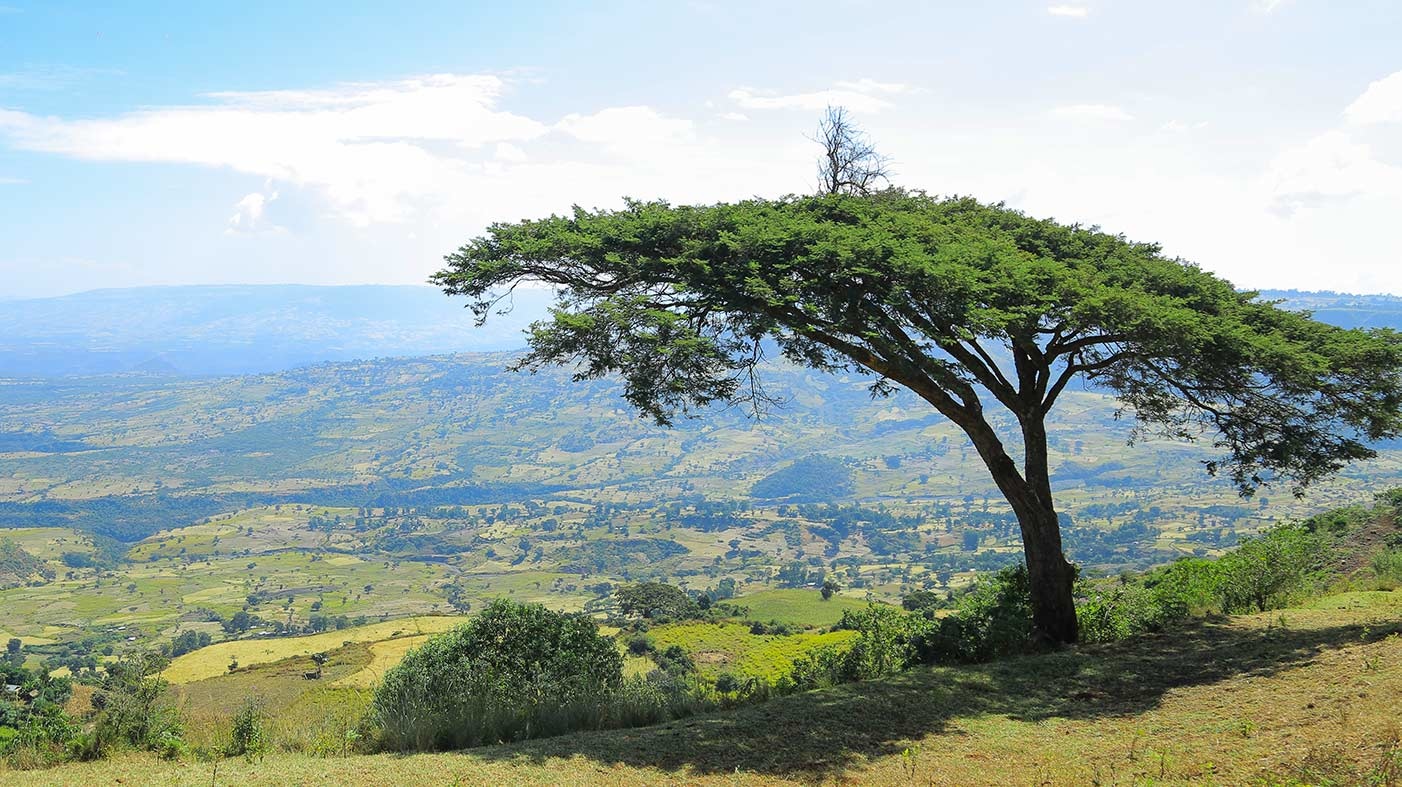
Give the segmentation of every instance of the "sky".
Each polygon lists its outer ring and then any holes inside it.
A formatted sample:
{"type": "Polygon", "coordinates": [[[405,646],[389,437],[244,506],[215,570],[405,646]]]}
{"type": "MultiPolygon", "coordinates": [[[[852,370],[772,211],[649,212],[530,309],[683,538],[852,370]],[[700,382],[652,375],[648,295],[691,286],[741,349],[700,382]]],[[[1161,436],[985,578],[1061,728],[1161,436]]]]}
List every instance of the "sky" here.
{"type": "Polygon", "coordinates": [[[1088,0],[957,2],[692,2],[95,3],[0,0],[0,298],[43,297],[105,287],[227,283],[423,283],[447,254],[491,224],[586,207],[616,207],[624,196],[691,203],[808,192],[816,185],[813,132],[826,105],[845,106],[892,162],[896,184],[940,195],[961,194],[1155,243],[1244,287],[1402,294],[1402,2],[1395,0],[1088,0]]]}

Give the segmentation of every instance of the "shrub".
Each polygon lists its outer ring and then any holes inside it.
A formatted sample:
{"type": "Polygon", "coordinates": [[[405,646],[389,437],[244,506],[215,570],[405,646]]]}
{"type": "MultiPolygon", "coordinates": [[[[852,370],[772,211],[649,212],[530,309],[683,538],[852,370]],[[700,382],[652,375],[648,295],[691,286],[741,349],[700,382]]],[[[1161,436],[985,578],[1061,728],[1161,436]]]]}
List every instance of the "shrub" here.
{"type": "Polygon", "coordinates": [[[1143,584],[1152,591],[1154,599],[1173,617],[1183,617],[1221,611],[1223,579],[1218,562],[1199,558],[1185,558],[1151,572],[1144,577],[1143,584]]]}
{"type": "Polygon", "coordinates": [[[1028,651],[1032,645],[1032,619],[1029,582],[1025,567],[1020,564],[1002,569],[992,576],[981,579],[972,591],[958,601],[955,614],[942,619],[923,633],[917,645],[921,659],[927,661],[977,662],[1028,651]]]}
{"type": "Polygon", "coordinates": [[[1225,612],[1265,611],[1288,603],[1291,597],[1303,590],[1322,561],[1324,546],[1320,537],[1305,527],[1294,525],[1282,525],[1257,536],[1243,540],[1237,549],[1224,555],[1218,562],[1222,580],[1222,605],[1225,612]]]}
{"type": "Polygon", "coordinates": [[[1372,558],[1371,567],[1377,577],[1382,580],[1402,583],[1402,548],[1392,548],[1376,553],[1372,558]]]}
{"type": "Polygon", "coordinates": [[[683,620],[699,617],[700,609],[694,600],[678,587],[659,582],[644,582],[618,588],[614,594],[620,613],[629,617],[648,619],[672,619],[683,620]]]}
{"type": "Polygon", "coordinates": [[[871,603],[864,610],[845,610],[837,628],[858,631],[858,637],[850,646],[848,671],[849,679],[866,680],[891,674],[905,669],[917,660],[917,642],[922,640],[931,624],[921,616],[908,613],[888,605],[871,603]]]}
{"type": "Polygon", "coordinates": [[[811,649],[795,658],[788,674],[780,680],[780,691],[800,691],[827,687],[854,680],[851,666],[850,649],[831,645],[811,649]]]}
{"type": "Polygon", "coordinates": [[[595,622],[586,617],[553,612],[542,606],[496,600],[473,621],[432,638],[389,671],[375,693],[370,713],[383,747],[396,750],[447,749],[550,735],[605,725],[608,701],[622,686],[622,658],[611,640],[600,635],[595,622]]]}
{"type": "Polygon", "coordinates": [[[94,704],[101,709],[90,735],[75,743],[79,759],[93,759],[104,756],[111,748],[126,746],[158,752],[168,756],[173,752],[178,754],[183,746],[184,721],[178,709],[165,701],[167,682],[158,676],[169,661],[155,654],[136,654],[122,659],[109,665],[101,689],[94,697],[94,704]]]}
{"type": "Polygon", "coordinates": [[[233,717],[230,733],[230,740],[224,751],[225,756],[236,757],[241,756],[248,760],[261,759],[269,747],[266,731],[266,714],[261,700],[257,698],[247,698],[233,717]]]}
{"type": "Polygon", "coordinates": [[[1107,587],[1096,587],[1087,591],[1085,600],[1076,608],[1081,641],[1086,642],[1108,642],[1121,640],[1146,632],[1159,630],[1171,622],[1185,616],[1186,612],[1179,614],[1181,607],[1158,596],[1151,588],[1135,583],[1122,583],[1107,587]]]}
{"type": "Polygon", "coordinates": [[[628,643],[628,649],[631,654],[638,656],[643,656],[655,650],[655,645],[651,637],[644,633],[638,633],[629,638],[628,643]]]}
{"type": "Polygon", "coordinates": [[[723,672],[715,679],[715,691],[726,694],[733,693],[739,689],[741,682],[737,676],[729,672],[723,672]]]}
{"type": "Polygon", "coordinates": [[[908,611],[915,612],[921,612],[928,609],[938,609],[942,604],[942,600],[939,594],[928,590],[919,590],[905,595],[902,599],[902,607],[908,611]]]}
{"type": "Polygon", "coordinates": [[[856,631],[859,636],[845,647],[830,645],[812,649],[796,658],[787,675],[782,678],[778,687],[780,691],[805,690],[830,686],[853,681],[872,679],[902,671],[916,662],[921,651],[919,646],[928,636],[932,624],[921,615],[908,613],[888,605],[870,604],[863,610],[846,610],[835,628],[856,631]]]}

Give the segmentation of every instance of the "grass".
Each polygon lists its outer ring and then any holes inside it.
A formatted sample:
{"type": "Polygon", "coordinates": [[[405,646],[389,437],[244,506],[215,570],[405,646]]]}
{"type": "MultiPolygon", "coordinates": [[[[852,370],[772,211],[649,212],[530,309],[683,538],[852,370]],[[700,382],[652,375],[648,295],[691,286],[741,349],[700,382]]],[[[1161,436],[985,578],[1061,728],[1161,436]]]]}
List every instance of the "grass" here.
{"type": "Polygon", "coordinates": [[[340,687],[351,687],[367,689],[373,687],[388,670],[399,663],[410,650],[421,645],[430,638],[429,634],[407,636],[374,642],[369,645],[370,661],[361,670],[336,681],[334,685],[340,687]]]}
{"type": "Polygon", "coordinates": [[[868,602],[862,599],[838,594],[825,602],[817,589],[774,589],[746,595],[733,599],[731,603],[749,607],[749,618],[766,622],[773,620],[792,625],[808,627],[828,627],[837,623],[845,609],[864,609],[868,602]]]}
{"type": "Polygon", "coordinates": [[[23,775],[34,784],[88,783],[255,784],[312,783],[366,784],[397,783],[410,773],[421,784],[778,784],[831,782],[857,784],[1107,784],[1368,783],[1398,754],[1398,708],[1402,698],[1402,591],[1303,608],[1268,614],[1203,620],[1174,632],[1108,646],[1085,647],[985,665],[917,669],[894,678],[817,691],[650,728],[582,734],[458,753],[330,758],[274,753],[261,762],[227,761],[213,781],[207,763],[166,763],[141,754],[23,775]]]}
{"type": "Polygon", "coordinates": [[[784,636],[751,634],[748,626],[737,623],[697,622],[670,624],[652,628],[648,633],[659,651],[676,644],[681,647],[692,657],[700,674],[708,678],[714,678],[723,672],[732,672],[745,677],[761,677],[772,680],[787,672],[794,659],[805,652],[819,646],[840,643],[855,636],[855,632],[845,631],[821,634],[805,633],[784,636]]]}
{"type": "MultiPolygon", "coordinates": [[[[226,674],[231,659],[237,658],[241,667],[272,663],[297,656],[308,656],[314,653],[334,650],[348,643],[380,643],[394,640],[396,636],[423,641],[419,636],[447,630],[462,622],[463,618],[447,616],[423,616],[372,624],[319,634],[299,637],[251,639],[217,643],[174,659],[162,676],[173,684],[190,683],[226,674]]],[[[383,665],[393,649],[384,649],[378,663],[383,665]]],[[[370,670],[377,662],[372,659],[365,667],[370,670]]]]}
{"type": "Polygon", "coordinates": [[[342,748],[344,732],[363,712],[370,693],[366,688],[340,685],[343,680],[366,669],[373,659],[367,643],[354,643],[331,652],[320,681],[305,680],[302,674],[315,668],[309,657],[297,656],[219,676],[173,686],[172,699],[182,710],[188,723],[187,740],[195,747],[217,746],[227,733],[231,716],[247,699],[257,698],[268,714],[270,741],[277,749],[311,753],[329,747],[342,748]]]}

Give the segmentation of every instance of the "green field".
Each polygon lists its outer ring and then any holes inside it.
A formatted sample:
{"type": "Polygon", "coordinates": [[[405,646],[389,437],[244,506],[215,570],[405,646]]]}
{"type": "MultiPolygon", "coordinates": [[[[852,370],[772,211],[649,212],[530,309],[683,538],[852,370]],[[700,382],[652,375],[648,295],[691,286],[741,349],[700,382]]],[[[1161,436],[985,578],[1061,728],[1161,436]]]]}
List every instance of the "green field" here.
{"type": "Polygon", "coordinates": [[[827,627],[836,624],[845,610],[861,610],[869,603],[864,599],[838,594],[825,601],[817,589],[776,589],[754,593],[749,593],[733,600],[733,603],[746,607],[752,619],[768,622],[773,621],[804,627],[827,627]]]}
{"type": "Polygon", "coordinates": [[[741,677],[758,677],[773,681],[788,671],[796,657],[817,647],[842,644],[855,637],[855,632],[807,633],[780,636],[751,634],[748,625],[729,622],[696,622],[669,624],[652,628],[648,632],[659,649],[677,645],[689,653],[703,677],[713,678],[722,673],[729,672],[741,677]]]}

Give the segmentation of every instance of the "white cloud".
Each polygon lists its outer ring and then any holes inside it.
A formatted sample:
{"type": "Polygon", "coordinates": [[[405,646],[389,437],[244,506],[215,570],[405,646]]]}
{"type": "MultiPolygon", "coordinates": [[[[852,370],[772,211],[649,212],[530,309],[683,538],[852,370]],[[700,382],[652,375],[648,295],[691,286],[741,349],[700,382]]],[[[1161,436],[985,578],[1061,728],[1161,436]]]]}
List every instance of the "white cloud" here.
{"type": "Polygon", "coordinates": [[[1402,122],[1402,74],[1402,70],[1374,82],[1342,111],[1344,124],[1319,134],[1303,143],[1286,148],[1273,159],[1265,176],[1273,212],[1289,217],[1301,211],[1351,199],[1384,200],[1392,204],[1392,211],[1402,210],[1402,167],[1384,160],[1373,142],[1392,138],[1369,133],[1375,125],[1402,122]]]}
{"type": "Polygon", "coordinates": [[[1047,7],[1047,13],[1053,16],[1076,18],[1084,18],[1088,16],[1089,12],[1089,8],[1084,6],[1074,5],[1052,5],[1047,7]]]}
{"type": "Polygon", "coordinates": [[[840,106],[854,112],[872,113],[893,107],[892,102],[882,97],[915,92],[912,87],[904,84],[881,82],[867,78],[853,81],[838,81],[831,89],[791,94],[784,94],[747,87],[739,87],[729,92],[728,97],[743,108],[755,110],[780,110],[793,109],[809,111],[820,111],[829,106],[840,106]]]}
{"type": "Polygon", "coordinates": [[[853,91],[868,94],[874,93],[901,94],[916,92],[912,86],[902,83],[883,82],[867,78],[863,78],[854,81],[846,80],[836,82],[834,86],[840,90],[853,91]]]}
{"type": "MultiPolygon", "coordinates": [[[[274,218],[274,193],[306,192],[314,201],[289,200],[296,234],[320,232],[319,218],[328,216],[361,228],[354,236],[329,228],[329,238],[355,238],[354,251],[382,272],[362,243],[370,237],[403,239],[405,230],[415,231],[420,251],[387,253],[434,261],[439,250],[493,221],[564,210],[573,205],[614,206],[623,195],[699,202],[742,198],[758,193],[784,193],[804,189],[814,151],[797,129],[788,145],[768,146],[704,137],[692,120],[667,115],[648,106],[606,107],[546,121],[500,110],[497,99],[508,86],[497,77],[443,75],[320,90],[289,90],[209,94],[206,105],[159,107],[102,118],[76,120],[0,109],[0,141],[12,147],[98,161],[169,162],[221,168],[256,177],[263,187],[241,198],[219,228],[230,234],[288,234],[274,218]],[[387,222],[406,225],[394,233],[376,227],[387,222]]],[[[732,135],[747,127],[728,123],[717,132],[732,135]]]]}
{"type": "Polygon", "coordinates": [[[277,199],[278,193],[274,190],[269,196],[259,192],[249,193],[236,203],[234,214],[228,219],[226,232],[236,234],[281,229],[274,225],[270,225],[265,219],[265,214],[268,204],[277,199]]]}
{"type": "Polygon", "coordinates": [[[727,112],[719,114],[719,117],[724,120],[741,122],[749,120],[748,116],[743,113],[737,112],[727,112]]]}
{"type": "Polygon", "coordinates": [[[1052,114],[1063,118],[1084,119],[1106,121],[1128,121],[1133,119],[1132,115],[1119,106],[1099,103],[1084,103],[1057,107],[1052,110],[1052,114]]]}
{"type": "Polygon", "coordinates": [[[1361,125],[1387,123],[1402,123],[1402,71],[1397,71],[1370,84],[1365,91],[1344,110],[1345,118],[1352,124],[1361,125]]]}
{"type": "Polygon", "coordinates": [[[1288,0],[1253,0],[1252,5],[1253,11],[1263,14],[1271,14],[1277,10],[1285,4],[1288,0]]]}
{"type": "Polygon", "coordinates": [[[569,114],[554,127],[582,141],[626,150],[636,145],[663,145],[688,141],[693,137],[691,121],[666,117],[644,105],[606,109],[589,115],[569,114]]]}
{"type": "Polygon", "coordinates": [[[16,185],[27,184],[28,180],[14,177],[0,176],[0,185],[16,185]]]}
{"type": "Polygon", "coordinates": [[[1161,128],[1165,131],[1176,133],[1183,133],[1192,130],[1199,130],[1209,127],[1209,121],[1199,121],[1191,123],[1177,119],[1173,119],[1164,123],[1161,128]]]}
{"type": "Polygon", "coordinates": [[[524,162],[529,158],[525,151],[518,146],[508,142],[499,142],[495,147],[494,157],[497,161],[515,163],[524,162]]]}
{"type": "Polygon", "coordinates": [[[221,167],[323,191],[337,212],[358,224],[405,219],[415,198],[432,191],[448,172],[464,167],[464,162],[430,151],[434,143],[450,142],[471,151],[494,142],[532,140],[549,130],[542,122],[495,108],[506,84],[496,76],[432,75],[391,82],[344,85],[333,89],[213,93],[209,104],[149,109],[98,120],[68,120],[0,110],[0,129],[17,147],[95,160],[172,162],[221,167]]]}

